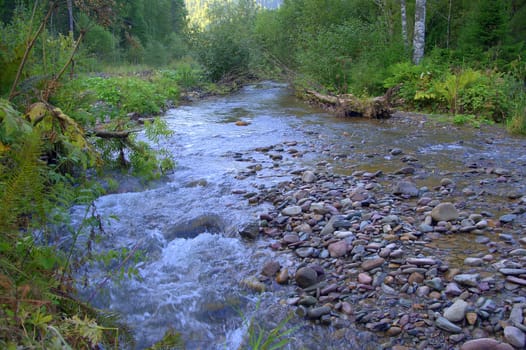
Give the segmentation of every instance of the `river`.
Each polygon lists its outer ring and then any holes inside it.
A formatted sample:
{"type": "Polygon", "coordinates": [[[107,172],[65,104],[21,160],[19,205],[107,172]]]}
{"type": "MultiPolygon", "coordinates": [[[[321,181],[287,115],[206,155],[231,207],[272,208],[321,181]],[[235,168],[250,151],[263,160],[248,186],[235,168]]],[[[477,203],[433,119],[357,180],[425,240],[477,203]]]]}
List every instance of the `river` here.
{"type": "MultiPolygon", "coordinates": [[[[488,191],[477,175],[470,175],[467,169],[510,168],[521,177],[526,173],[526,144],[523,139],[511,137],[496,127],[476,129],[435,124],[425,118],[408,115],[388,121],[337,118],[298,101],[284,84],[264,82],[248,86],[231,96],[209,98],[170,110],[163,116],[174,134],[159,145],[170,152],[177,164],[175,171],[148,188],[123,184],[118,192],[100,197],[94,204],[108,237],[97,247],[101,250],[124,248],[143,250],[143,260],[136,265],[141,276],[103,284],[93,301],[95,306],[119,312],[133,331],[137,349],[143,349],[162,338],[168,328],[180,332],[188,349],[238,349],[247,333],[246,319],[253,318],[264,327],[275,325],[293,310],[283,304],[294,287],[274,284],[261,294],[244,286],[242,281],[258,275],[266,261],[273,259],[285,266],[294,264],[288,253],[271,251],[265,238],[250,243],[239,238],[238,229],[256,220],[271,204],[250,204],[251,194],[287,181],[305,169],[328,171],[341,174],[351,174],[357,171],[392,173],[410,164],[413,168],[412,178],[422,187],[432,187],[444,177],[452,178],[460,188],[470,188],[474,191],[487,191],[486,200],[468,204],[471,209],[500,215],[509,212],[507,196],[511,190],[524,193],[524,183],[495,182],[488,191]]],[[[293,323],[299,325],[290,348],[319,348],[376,349],[380,341],[373,334],[350,329],[341,339],[334,339],[331,327],[317,326],[296,318],[293,323]]],[[[439,247],[450,249],[452,259],[463,259],[469,240],[436,242],[439,247]]],[[[88,297],[104,277],[104,272],[94,268],[85,272],[94,283],[82,293],[88,297]]],[[[80,218],[84,209],[78,207],[75,213],[80,218]]]]}

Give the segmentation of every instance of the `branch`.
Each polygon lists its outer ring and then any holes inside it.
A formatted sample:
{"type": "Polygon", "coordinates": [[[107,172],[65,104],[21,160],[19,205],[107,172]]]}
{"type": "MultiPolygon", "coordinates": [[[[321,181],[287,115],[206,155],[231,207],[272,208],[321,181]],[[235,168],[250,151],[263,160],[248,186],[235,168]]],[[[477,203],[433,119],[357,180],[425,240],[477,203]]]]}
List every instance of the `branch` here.
{"type": "Polygon", "coordinates": [[[53,78],[47,85],[45,92],[44,90],[43,99],[44,101],[48,101],[49,97],[57,82],[62,76],[66,70],[73,60],[73,59],[86,32],[86,30],[82,30],[74,46],[69,58],[62,68],[53,78]]]}
{"type": "Polygon", "coordinates": [[[16,95],[15,91],[21,78],[22,72],[28,59],[29,54],[35,43],[38,38],[44,29],[55,7],[55,2],[51,0],[50,4],[49,9],[45,17],[40,24],[39,28],[35,34],[28,43],[22,59],[19,66],[15,79],[13,83],[9,94],[8,101],[11,101],[16,95]]]}
{"type": "Polygon", "coordinates": [[[108,139],[110,138],[125,139],[132,133],[141,131],[140,129],[121,131],[111,131],[99,129],[95,129],[88,132],[86,133],[91,136],[96,136],[102,138],[108,139]]]}

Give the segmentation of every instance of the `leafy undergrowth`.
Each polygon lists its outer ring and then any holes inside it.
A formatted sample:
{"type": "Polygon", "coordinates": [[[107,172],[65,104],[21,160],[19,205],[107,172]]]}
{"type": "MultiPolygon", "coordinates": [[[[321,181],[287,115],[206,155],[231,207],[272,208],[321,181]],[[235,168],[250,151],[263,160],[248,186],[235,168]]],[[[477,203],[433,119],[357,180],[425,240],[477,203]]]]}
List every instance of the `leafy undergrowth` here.
{"type": "Polygon", "coordinates": [[[451,121],[456,124],[467,124],[477,127],[483,124],[494,122],[506,122],[509,130],[512,132],[525,134],[526,130],[526,123],[524,97],[525,93],[524,86],[518,78],[519,74],[505,73],[494,70],[477,70],[470,68],[451,68],[432,59],[425,60],[421,65],[414,65],[410,62],[400,63],[391,67],[390,77],[385,80],[385,87],[393,89],[393,101],[405,108],[436,113],[447,113],[452,116],[451,121]]]}
{"type": "Polygon", "coordinates": [[[43,105],[35,105],[25,119],[5,101],[0,101],[0,230],[0,322],[0,349],[94,349],[103,343],[112,348],[130,341],[129,331],[119,321],[115,315],[97,310],[76,299],[74,274],[77,267],[91,257],[92,252],[89,246],[97,237],[79,238],[84,231],[65,228],[61,230],[61,235],[71,235],[71,242],[65,245],[60,238],[53,235],[54,229],[67,222],[69,207],[74,204],[88,204],[101,193],[97,188],[73,181],[62,164],[70,164],[68,168],[87,169],[90,163],[77,157],[81,153],[88,154],[86,140],[77,124],[56,109],[49,110],[43,105]]]}

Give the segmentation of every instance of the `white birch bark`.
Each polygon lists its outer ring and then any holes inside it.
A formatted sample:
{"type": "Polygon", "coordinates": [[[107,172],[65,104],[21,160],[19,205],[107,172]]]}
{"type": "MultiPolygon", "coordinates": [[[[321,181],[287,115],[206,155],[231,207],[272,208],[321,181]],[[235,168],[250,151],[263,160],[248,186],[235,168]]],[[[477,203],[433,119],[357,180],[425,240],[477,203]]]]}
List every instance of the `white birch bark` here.
{"type": "Polygon", "coordinates": [[[424,57],[425,37],[425,28],[426,6],[426,0],[416,0],[415,9],[415,22],[413,42],[413,64],[419,64],[424,57]]]}
{"type": "Polygon", "coordinates": [[[401,16],[402,36],[405,50],[406,49],[407,50],[409,46],[408,40],[407,25],[407,13],[406,0],[401,0],[401,16]]]}

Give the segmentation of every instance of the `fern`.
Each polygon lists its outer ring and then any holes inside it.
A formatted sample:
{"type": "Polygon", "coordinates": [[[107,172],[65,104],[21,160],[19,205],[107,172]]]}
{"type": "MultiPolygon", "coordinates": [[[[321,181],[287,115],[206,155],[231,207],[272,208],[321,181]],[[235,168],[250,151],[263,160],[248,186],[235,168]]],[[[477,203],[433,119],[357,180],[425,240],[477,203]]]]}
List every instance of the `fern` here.
{"type": "Polygon", "coordinates": [[[13,232],[21,222],[22,216],[37,213],[39,218],[44,218],[44,202],[43,198],[44,188],[44,179],[42,171],[42,166],[39,159],[41,150],[41,143],[38,131],[34,131],[24,136],[19,148],[15,147],[8,152],[8,156],[3,160],[3,164],[5,177],[1,179],[2,181],[2,186],[0,190],[0,229],[4,232],[13,232]]]}

